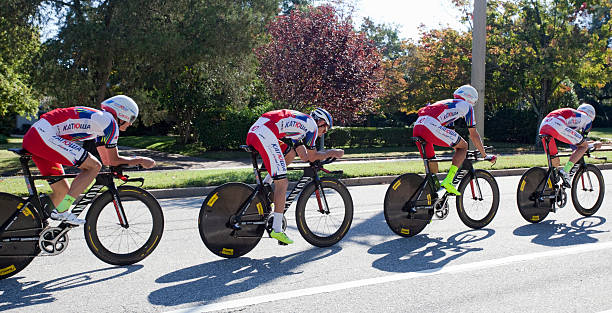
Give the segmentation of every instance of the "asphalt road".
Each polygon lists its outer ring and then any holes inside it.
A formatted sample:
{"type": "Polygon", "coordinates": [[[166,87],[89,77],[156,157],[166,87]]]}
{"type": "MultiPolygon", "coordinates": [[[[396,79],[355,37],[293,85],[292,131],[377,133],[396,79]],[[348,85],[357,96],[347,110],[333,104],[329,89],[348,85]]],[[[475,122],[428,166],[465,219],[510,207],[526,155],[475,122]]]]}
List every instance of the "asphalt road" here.
{"type": "MultiPolygon", "coordinates": [[[[445,220],[431,222],[420,235],[410,238],[401,238],[390,231],[383,216],[382,204],[387,185],[349,187],[356,208],[353,224],[346,238],[337,245],[324,249],[311,246],[302,239],[295,227],[294,208],[289,211],[289,234],[297,243],[285,247],[279,246],[271,240],[263,240],[252,252],[239,259],[222,259],[209,252],[200,240],[196,223],[203,198],[160,199],[166,219],[164,236],[156,251],[141,263],[126,267],[109,266],[95,258],[89,251],[79,230],[72,230],[69,250],[58,256],[37,258],[29,267],[14,277],[0,281],[0,311],[22,312],[201,312],[214,310],[248,312],[598,312],[612,310],[612,225],[606,221],[612,217],[610,201],[606,202],[594,217],[580,217],[571,203],[539,224],[529,224],[522,219],[516,207],[515,192],[519,177],[498,177],[502,197],[498,214],[486,229],[471,230],[461,223],[452,203],[450,216],[445,220]]],[[[604,171],[607,199],[612,195],[612,170],[604,171]]]]}

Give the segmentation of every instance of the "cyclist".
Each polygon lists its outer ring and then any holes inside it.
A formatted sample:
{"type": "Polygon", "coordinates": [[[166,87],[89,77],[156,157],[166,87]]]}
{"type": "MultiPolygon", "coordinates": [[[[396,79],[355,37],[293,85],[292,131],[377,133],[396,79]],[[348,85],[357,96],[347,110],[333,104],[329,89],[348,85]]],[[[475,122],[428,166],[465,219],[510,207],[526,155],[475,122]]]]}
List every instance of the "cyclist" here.
{"type": "MultiPolygon", "coordinates": [[[[548,151],[551,156],[552,165],[555,167],[560,167],[560,160],[556,155],[558,151],[555,140],[556,139],[571,145],[575,148],[566,164],[559,172],[560,173],[565,187],[570,188],[571,175],[575,163],[582,157],[589,147],[601,148],[601,142],[595,141],[587,142],[584,136],[591,130],[596,113],[594,107],[587,103],[583,103],[577,109],[569,108],[563,108],[552,111],[542,120],[539,130],[539,134],[553,136],[549,142],[548,151]]],[[[544,139],[542,139],[543,145],[546,145],[544,139]]],[[[548,147],[544,146],[544,149],[548,147]]]]}
{"type": "MultiPolygon", "coordinates": [[[[486,154],[479,134],[475,127],[476,125],[473,106],[478,99],[478,94],[475,88],[469,85],[463,85],[454,91],[454,99],[448,99],[439,101],[421,108],[418,112],[419,117],[415,123],[413,130],[413,136],[417,136],[423,138],[426,142],[425,151],[421,151],[420,145],[417,145],[422,157],[431,158],[435,157],[434,145],[448,147],[452,147],[455,151],[450,169],[446,177],[440,184],[447,192],[457,195],[461,195],[452,184],[454,176],[466,157],[468,146],[467,142],[456,132],[452,128],[455,121],[460,118],[464,117],[469,131],[471,140],[485,159],[495,163],[496,156],[486,154]]],[[[438,173],[438,166],[437,162],[430,162],[430,169],[432,173],[438,173]]]]}
{"type": "Polygon", "coordinates": [[[124,164],[129,165],[141,165],[146,168],[150,168],[155,165],[155,161],[146,157],[123,157],[118,155],[117,142],[120,130],[124,131],[134,122],[138,115],[138,106],[130,97],[119,95],[105,100],[101,103],[101,110],[81,106],[55,109],[42,115],[39,121],[35,122],[23,138],[23,148],[32,154],[32,158],[40,172],[44,176],[64,175],[63,165],[78,167],[81,171],[69,186],[67,179],[52,179],[48,181],[52,190],[49,196],[52,205],[50,217],[55,220],[61,221],[74,225],[84,224],[86,220],[80,219],[68,210],[75,200],[93,180],[101,169],[101,162],[75,142],[95,138],[97,148],[103,164],[112,166],[124,164]]]}
{"type": "Polygon", "coordinates": [[[270,235],[282,243],[289,244],[294,242],[282,231],[282,223],[285,205],[285,197],[288,185],[287,172],[287,165],[292,161],[296,154],[304,161],[311,162],[325,159],[330,157],[339,158],[344,154],[344,150],[334,149],[319,151],[315,150],[315,141],[317,137],[327,132],[333,125],[332,117],[325,109],[317,108],[310,115],[296,111],[287,109],[271,111],[263,114],[251,127],[247,135],[246,144],[253,147],[260,153],[268,173],[264,182],[269,182],[270,177],[274,182],[274,202],[273,229],[270,235]]]}

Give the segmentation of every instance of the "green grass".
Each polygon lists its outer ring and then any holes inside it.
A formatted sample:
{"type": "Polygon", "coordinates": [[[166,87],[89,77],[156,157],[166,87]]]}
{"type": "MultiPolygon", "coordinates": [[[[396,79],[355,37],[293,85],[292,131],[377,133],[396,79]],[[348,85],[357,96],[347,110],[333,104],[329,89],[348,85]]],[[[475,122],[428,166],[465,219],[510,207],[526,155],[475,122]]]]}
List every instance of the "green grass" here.
{"type": "MultiPolygon", "coordinates": [[[[254,183],[254,177],[251,169],[224,170],[214,169],[216,170],[162,171],[137,172],[127,173],[134,177],[145,177],[145,183],[144,188],[149,189],[196,187],[197,186],[215,186],[226,182],[239,181],[249,183],[254,183]]],[[[348,163],[334,163],[325,167],[330,170],[344,170],[343,178],[395,175],[411,172],[418,173],[423,173],[423,164],[421,160],[411,161],[373,162],[352,164],[348,163]]],[[[535,166],[546,166],[546,158],[541,154],[526,154],[524,155],[501,156],[493,167],[489,162],[479,162],[475,164],[475,168],[481,168],[489,170],[494,169],[519,168],[527,168],[535,166]]],[[[26,195],[26,187],[22,178],[12,178],[4,179],[0,178],[0,191],[22,195],[26,195]]],[[[39,180],[37,184],[40,192],[49,192],[50,190],[47,183],[39,180]]],[[[296,180],[301,176],[301,171],[289,171],[289,180],[296,180]]],[[[442,162],[439,171],[444,172],[448,170],[451,162],[442,162]]],[[[605,156],[612,160],[612,151],[608,152],[598,152],[595,156],[605,156]]],[[[599,160],[588,159],[588,163],[603,163],[599,160]]]]}
{"type": "Polygon", "coordinates": [[[603,142],[611,142],[612,140],[612,128],[599,128],[593,130],[589,133],[589,137],[597,140],[601,140],[603,142]]]}

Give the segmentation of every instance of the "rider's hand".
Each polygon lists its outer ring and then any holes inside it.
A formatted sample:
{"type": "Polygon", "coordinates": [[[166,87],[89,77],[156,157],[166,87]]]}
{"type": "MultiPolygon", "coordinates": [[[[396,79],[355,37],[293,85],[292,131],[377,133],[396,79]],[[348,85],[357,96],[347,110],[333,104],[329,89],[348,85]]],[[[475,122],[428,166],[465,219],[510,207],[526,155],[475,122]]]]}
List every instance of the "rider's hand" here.
{"type": "Polygon", "coordinates": [[[488,155],[484,158],[484,159],[491,162],[491,163],[495,163],[497,158],[497,156],[495,155],[490,154],[488,155]]]}
{"type": "Polygon", "coordinates": [[[155,166],[155,162],[153,159],[146,157],[139,157],[139,164],[144,168],[151,168],[155,166]]]}
{"type": "Polygon", "coordinates": [[[594,143],[593,141],[593,147],[594,145],[595,149],[601,149],[602,144],[603,143],[599,141],[595,141],[594,143]]]}
{"type": "Polygon", "coordinates": [[[340,149],[332,149],[328,150],[328,156],[334,158],[341,158],[344,154],[344,150],[340,149]]]}

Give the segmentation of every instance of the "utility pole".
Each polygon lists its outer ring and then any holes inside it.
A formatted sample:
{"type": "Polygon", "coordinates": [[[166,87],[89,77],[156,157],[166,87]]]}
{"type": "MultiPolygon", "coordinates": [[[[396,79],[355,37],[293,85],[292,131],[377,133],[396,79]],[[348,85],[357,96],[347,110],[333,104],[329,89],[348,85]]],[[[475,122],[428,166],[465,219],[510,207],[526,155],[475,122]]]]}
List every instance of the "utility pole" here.
{"type": "Polygon", "coordinates": [[[472,44],[472,56],[471,79],[471,84],[478,91],[479,97],[475,107],[476,121],[477,125],[476,127],[481,137],[484,137],[484,117],[485,81],[485,67],[486,45],[486,0],[474,0],[473,21],[472,44]]]}

